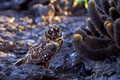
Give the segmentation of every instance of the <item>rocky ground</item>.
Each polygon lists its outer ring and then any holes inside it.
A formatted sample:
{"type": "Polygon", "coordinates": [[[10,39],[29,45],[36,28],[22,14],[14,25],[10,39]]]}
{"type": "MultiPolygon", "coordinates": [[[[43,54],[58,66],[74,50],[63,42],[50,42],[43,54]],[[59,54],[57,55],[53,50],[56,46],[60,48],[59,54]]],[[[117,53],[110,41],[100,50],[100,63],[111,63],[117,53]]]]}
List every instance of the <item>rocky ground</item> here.
{"type": "MultiPolygon", "coordinates": [[[[113,57],[102,62],[98,62],[89,60],[84,58],[81,58],[76,54],[72,45],[72,38],[74,30],[79,27],[87,27],[86,22],[87,18],[87,14],[85,8],[78,10],[74,8],[77,11],[69,10],[70,9],[64,11],[65,6],[61,8],[64,12],[66,11],[66,13],[59,13],[62,11],[54,10],[58,8],[54,7],[55,9],[51,8],[51,6],[48,6],[49,0],[45,0],[41,2],[40,1],[41,0],[34,0],[30,2],[28,1],[30,0],[21,0],[21,2],[18,1],[20,0],[1,0],[2,7],[0,7],[0,59],[0,80],[120,80],[120,58],[113,57]],[[26,54],[30,46],[38,40],[41,39],[41,36],[44,30],[48,24],[52,24],[55,23],[61,26],[62,33],[64,37],[64,41],[62,47],[60,51],[50,62],[50,70],[46,70],[42,67],[40,65],[26,64],[25,64],[21,66],[14,66],[13,63],[14,63],[21,58],[26,54]],[[27,10],[23,10],[23,8],[24,4],[27,4],[28,6],[24,8],[27,10]],[[34,1],[39,1],[40,4],[44,6],[40,6],[37,4],[38,2],[34,2],[34,1]],[[9,4],[5,5],[6,1],[9,4]],[[68,13],[72,11],[72,14],[68,13]],[[53,14],[52,17],[49,15],[53,14]],[[9,6],[14,5],[11,7],[9,6]],[[19,4],[17,5],[14,4],[19,4]],[[49,12],[50,9],[50,14],[49,12]],[[53,11],[58,11],[56,12],[53,11]]],[[[58,2],[55,5],[59,3],[63,4],[64,3],[58,2]]],[[[69,6],[71,5],[67,5],[67,7],[69,6]]]]}

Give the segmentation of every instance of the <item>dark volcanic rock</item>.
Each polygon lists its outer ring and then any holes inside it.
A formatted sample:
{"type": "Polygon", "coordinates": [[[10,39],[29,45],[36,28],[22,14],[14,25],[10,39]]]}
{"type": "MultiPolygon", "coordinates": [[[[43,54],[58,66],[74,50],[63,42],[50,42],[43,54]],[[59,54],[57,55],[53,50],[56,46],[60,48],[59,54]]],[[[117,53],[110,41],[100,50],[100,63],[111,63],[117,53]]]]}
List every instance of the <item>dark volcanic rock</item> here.
{"type": "MultiPolygon", "coordinates": [[[[6,7],[0,7],[0,9],[4,11],[0,11],[0,49],[1,51],[3,45],[3,49],[0,53],[0,80],[119,80],[120,78],[120,66],[119,61],[120,63],[120,58],[117,58],[115,61],[111,62],[112,61],[106,62],[97,62],[85,59],[78,56],[73,49],[72,40],[74,30],[79,27],[86,27],[86,21],[87,17],[82,16],[78,17],[72,16],[77,14],[82,15],[78,12],[74,13],[74,10],[70,10],[72,9],[72,5],[74,0],[56,0],[57,2],[51,4],[50,0],[1,0],[0,1],[6,2],[6,1],[10,2],[10,5],[7,6],[1,3],[0,4],[4,5],[6,7]],[[64,37],[64,41],[62,47],[60,51],[50,62],[50,70],[45,70],[42,66],[38,65],[29,64],[25,64],[21,66],[14,66],[13,63],[14,63],[25,55],[32,44],[34,44],[37,40],[41,39],[41,36],[43,32],[46,27],[45,25],[48,25],[50,21],[49,22],[50,17],[49,16],[47,20],[46,17],[41,17],[47,15],[48,17],[51,12],[53,12],[52,16],[57,15],[58,22],[54,21],[50,24],[55,23],[61,27],[62,33],[64,37]],[[73,11],[74,14],[70,16],[72,17],[66,16],[58,16],[54,11],[60,13],[60,9],[63,11],[73,11]],[[12,5],[14,5],[15,6],[11,7],[10,8],[11,2],[13,1],[12,5]],[[6,11],[5,12],[4,8],[8,9],[10,9],[6,11]],[[10,46],[11,47],[7,44],[12,44],[11,43],[14,45],[10,46]],[[51,5],[54,6],[55,9],[52,8],[51,5]],[[30,13],[29,12],[33,10],[34,12],[30,13]],[[56,6],[58,3],[59,7],[56,6]],[[36,15],[34,16],[33,17],[33,13],[36,15]],[[26,9],[27,11],[22,11],[26,9]],[[11,9],[15,9],[14,10],[10,10],[11,9]],[[8,47],[10,48],[6,48],[4,47],[8,47]],[[21,9],[24,8],[25,6],[25,9],[21,9]],[[18,11],[15,10],[16,8],[18,11]],[[37,5],[40,4],[42,5],[37,5]]],[[[79,11],[79,8],[75,8],[75,11],[79,11]]],[[[84,15],[86,14],[81,14],[84,15]]]]}
{"type": "Polygon", "coordinates": [[[51,12],[52,14],[53,12],[53,17],[55,12],[53,7],[51,6],[44,6],[41,4],[36,4],[32,6],[32,10],[35,14],[35,16],[46,16],[51,15],[52,16],[51,12]]]}
{"type": "Polygon", "coordinates": [[[45,70],[40,66],[28,64],[24,65],[17,67],[19,66],[14,66],[13,63],[15,62],[13,58],[14,57],[0,57],[0,63],[1,61],[0,66],[0,80],[41,80],[47,73],[46,72],[48,71],[45,70]]]}

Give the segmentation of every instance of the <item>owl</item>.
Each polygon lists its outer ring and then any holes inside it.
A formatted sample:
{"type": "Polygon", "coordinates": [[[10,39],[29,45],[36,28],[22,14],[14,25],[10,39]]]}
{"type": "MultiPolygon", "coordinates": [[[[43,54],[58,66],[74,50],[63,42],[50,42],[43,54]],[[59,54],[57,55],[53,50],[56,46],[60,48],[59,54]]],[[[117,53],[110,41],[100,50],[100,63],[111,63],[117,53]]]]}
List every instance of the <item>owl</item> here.
{"type": "Polygon", "coordinates": [[[47,69],[49,69],[49,62],[59,51],[61,47],[63,40],[62,32],[61,31],[58,25],[54,24],[50,25],[45,29],[45,30],[42,36],[42,39],[38,41],[30,47],[30,48],[25,56],[26,57],[24,57],[16,62],[15,64],[14,62],[14,65],[19,66],[23,64],[33,64],[40,65],[47,69]]]}

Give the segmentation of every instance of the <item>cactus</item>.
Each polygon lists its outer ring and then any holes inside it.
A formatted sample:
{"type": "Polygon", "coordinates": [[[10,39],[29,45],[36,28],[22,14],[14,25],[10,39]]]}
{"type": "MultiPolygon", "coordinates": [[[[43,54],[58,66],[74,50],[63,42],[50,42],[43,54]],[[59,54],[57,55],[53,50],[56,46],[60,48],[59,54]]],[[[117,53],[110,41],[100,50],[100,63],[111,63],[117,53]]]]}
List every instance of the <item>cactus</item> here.
{"type": "Polygon", "coordinates": [[[118,19],[115,21],[114,28],[114,39],[116,44],[119,49],[120,49],[120,19],[118,19]]]}
{"type": "Polygon", "coordinates": [[[110,0],[112,1],[106,0],[101,0],[101,4],[103,11],[103,13],[102,13],[96,8],[96,4],[94,0],[90,0],[88,3],[88,11],[90,18],[89,17],[87,21],[88,27],[90,32],[89,33],[91,32],[91,34],[88,34],[87,28],[86,30],[82,28],[77,28],[74,33],[73,40],[72,40],[74,48],[76,52],[77,53],[82,57],[84,57],[93,60],[101,61],[111,56],[120,56],[120,1],[118,0],[110,0]]]}

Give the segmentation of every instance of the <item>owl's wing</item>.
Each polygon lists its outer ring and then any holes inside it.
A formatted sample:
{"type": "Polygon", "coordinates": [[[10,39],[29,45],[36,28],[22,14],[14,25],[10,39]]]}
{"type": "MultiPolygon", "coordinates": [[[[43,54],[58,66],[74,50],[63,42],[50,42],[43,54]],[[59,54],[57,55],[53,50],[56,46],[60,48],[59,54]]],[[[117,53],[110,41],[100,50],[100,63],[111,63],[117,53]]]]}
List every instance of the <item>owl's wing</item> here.
{"type": "MultiPolygon", "coordinates": [[[[32,54],[37,52],[34,51],[38,48],[35,48],[40,45],[42,41],[40,40],[38,41],[31,46],[33,47],[30,47],[29,51],[28,51],[26,56],[14,63],[14,65],[19,66],[23,64],[28,62],[29,59],[30,60],[32,54]],[[27,60],[27,61],[26,62],[26,60],[27,60]]],[[[29,62],[30,62],[31,61],[29,61],[29,62]]]]}
{"type": "Polygon", "coordinates": [[[39,52],[46,47],[44,46],[48,43],[42,40],[40,40],[35,43],[30,47],[28,53],[27,51],[27,55],[33,55],[31,54],[41,53],[39,52]]]}
{"type": "Polygon", "coordinates": [[[28,51],[28,55],[27,53],[25,63],[32,63],[36,64],[41,63],[45,63],[49,61],[56,53],[57,48],[56,45],[53,44],[49,45],[46,46],[46,45],[43,46],[44,43],[40,43],[41,46],[37,47],[39,46],[35,47],[34,46],[28,51]]]}

